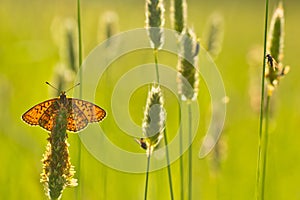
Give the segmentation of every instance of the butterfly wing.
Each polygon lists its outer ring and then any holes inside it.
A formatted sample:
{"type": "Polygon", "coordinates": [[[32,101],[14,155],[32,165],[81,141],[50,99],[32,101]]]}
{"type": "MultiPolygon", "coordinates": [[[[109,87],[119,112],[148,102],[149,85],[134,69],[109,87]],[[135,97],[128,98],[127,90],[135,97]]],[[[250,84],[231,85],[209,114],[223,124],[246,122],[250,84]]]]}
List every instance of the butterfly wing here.
{"type": "Polygon", "coordinates": [[[90,102],[78,99],[70,98],[68,98],[68,109],[69,115],[67,120],[68,122],[67,126],[67,130],[71,131],[76,132],[85,128],[88,124],[89,123],[98,122],[102,120],[106,115],[106,113],[103,109],[96,105],[90,102]]]}
{"type": "Polygon", "coordinates": [[[51,112],[52,109],[51,108],[48,112],[47,110],[51,107],[53,107],[54,102],[55,102],[59,99],[55,98],[43,102],[36,105],[30,109],[22,115],[22,119],[27,123],[31,125],[39,125],[47,130],[49,130],[50,131],[52,127],[51,124],[53,125],[53,120],[52,118],[52,122],[46,123],[47,119],[49,121],[51,121],[51,114],[48,113],[51,112]],[[43,122],[42,124],[40,123],[43,122]],[[46,116],[45,114],[46,112],[46,116]]]}
{"type": "Polygon", "coordinates": [[[55,121],[60,108],[60,106],[58,102],[58,99],[55,100],[48,108],[40,118],[39,121],[39,125],[43,128],[49,131],[52,131],[54,125],[54,121],[55,121]]]}

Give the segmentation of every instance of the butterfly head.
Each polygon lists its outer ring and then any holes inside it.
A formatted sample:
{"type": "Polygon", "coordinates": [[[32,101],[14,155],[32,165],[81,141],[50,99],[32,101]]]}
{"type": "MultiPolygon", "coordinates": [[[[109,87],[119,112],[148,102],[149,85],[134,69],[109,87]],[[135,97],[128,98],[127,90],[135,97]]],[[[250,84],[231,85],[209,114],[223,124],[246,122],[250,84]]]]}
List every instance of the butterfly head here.
{"type": "Polygon", "coordinates": [[[67,92],[63,91],[62,91],[60,95],[60,101],[61,103],[66,104],[67,100],[66,95],[65,93],[67,92]]]}
{"type": "MultiPolygon", "coordinates": [[[[61,91],[60,94],[60,101],[62,104],[66,104],[67,103],[66,92],[67,92],[80,84],[81,83],[77,83],[77,84],[70,88],[66,91],[61,91]]],[[[58,91],[59,91],[59,90],[48,82],[46,82],[46,84],[58,91]]]]}

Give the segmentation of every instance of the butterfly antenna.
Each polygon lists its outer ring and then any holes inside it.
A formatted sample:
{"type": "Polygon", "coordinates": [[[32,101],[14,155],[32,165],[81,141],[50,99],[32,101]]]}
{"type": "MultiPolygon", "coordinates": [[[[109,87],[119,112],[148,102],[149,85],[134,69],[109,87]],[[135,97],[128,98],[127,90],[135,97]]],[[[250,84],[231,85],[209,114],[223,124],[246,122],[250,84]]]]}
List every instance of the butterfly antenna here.
{"type": "Polygon", "coordinates": [[[67,92],[76,87],[80,85],[80,83],[77,83],[77,84],[65,91],[66,92],[67,92]]]}
{"type": "Polygon", "coordinates": [[[45,83],[54,89],[58,91],[60,91],[58,89],[48,82],[45,83]]]}

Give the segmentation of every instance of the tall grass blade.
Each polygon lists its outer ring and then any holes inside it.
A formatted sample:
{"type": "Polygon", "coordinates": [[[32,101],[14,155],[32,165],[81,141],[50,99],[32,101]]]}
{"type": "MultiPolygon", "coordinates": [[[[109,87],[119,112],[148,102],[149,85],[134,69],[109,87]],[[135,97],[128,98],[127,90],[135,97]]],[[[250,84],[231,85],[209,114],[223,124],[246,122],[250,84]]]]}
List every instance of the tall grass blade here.
{"type": "Polygon", "coordinates": [[[171,200],[174,200],[173,186],[172,179],[171,171],[170,160],[169,156],[168,143],[166,131],[166,127],[164,130],[164,137],[166,152],[167,167],[168,173],[168,179],[169,183],[170,193],[171,200]]]}
{"type": "MultiPolygon", "coordinates": [[[[77,0],[77,20],[78,26],[77,24],[78,32],[78,55],[79,73],[79,79],[80,83],[79,90],[79,98],[82,98],[82,87],[83,83],[82,76],[82,44],[81,25],[81,4],[80,0],[77,0]]],[[[82,181],[81,176],[81,164],[82,156],[81,141],[78,133],[77,142],[77,147],[78,151],[77,160],[77,169],[78,175],[80,182],[82,181]]],[[[76,195],[76,199],[82,199],[81,196],[82,185],[81,183],[77,189],[76,195]]]]}
{"type": "Polygon", "coordinates": [[[149,155],[147,158],[147,165],[146,174],[145,187],[144,196],[144,200],[147,200],[148,190],[148,183],[149,175],[150,161],[151,156],[149,155]]]}
{"type": "MultiPolygon", "coordinates": [[[[284,18],[282,4],[280,3],[278,7],[275,11],[272,18],[270,26],[270,31],[269,36],[267,41],[265,40],[264,52],[266,55],[266,50],[268,53],[264,58],[264,68],[263,70],[264,74],[262,83],[264,84],[265,77],[268,80],[267,85],[267,98],[265,114],[263,111],[264,99],[262,95],[261,109],[260,132],[260,139],[259,156],[258,177],[257,184],[259,184],[258,193],[258,199],[265,199],[265,187],[267,167],[268,141],[269,135],[269,131],[268,129],[269,125],[270,99],[281,78],[285,76],[289,72],[289,67],[283,67],[282,61],[283,55],[284,28],[284,18]],[[263,122],[262,114],[266,115],[265,116],[265,129],[263,134],[262,130],[263,122]]],[[[264,85],[261,86],[264,88],[264,85]]],[[[266,38],[266,32],[265,35],[266,38]]]]}
{"type": "Polygon", "coordinates": [[[259,130],[259,135],[258,154],[257,170],[256,187],[256,198],[257,200],[261,200],[263,199],[262,195],[261,186],[261,160],[262,137],[263,127],[264,109],[264,105],[265,83],[265,68],[266,64],[265,60],[266,50],[267,37],[268,21],[268,14],[269,0],[266,0],[265,3],[265,18],[264,37],[264,43],[263,60],[263,64],[261,78],[261,100],[260,111],[259,130]]]}

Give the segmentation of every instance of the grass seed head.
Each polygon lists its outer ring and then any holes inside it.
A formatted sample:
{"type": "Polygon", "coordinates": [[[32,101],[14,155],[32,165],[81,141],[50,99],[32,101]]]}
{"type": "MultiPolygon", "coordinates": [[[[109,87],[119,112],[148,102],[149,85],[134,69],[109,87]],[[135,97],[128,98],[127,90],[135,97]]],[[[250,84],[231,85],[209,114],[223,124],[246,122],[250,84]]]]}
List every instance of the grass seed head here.
{"type": "Polygon", "coordinates": [[[265,75],[268,80],[268,86],[267,84],[268,92],[268,96],[272,96],[273,92],[278,85],[280,81],[280,79],[284,77],[289,71],[289,66],[283,66],[282,60],[283,60],[284,35],[284,12],[283,8],[282,3],[279,3],[279,4],[273,15],[270,26],[270,30],[267,42],[267,49],[268,53],[266,56],[267,64],[266,73],[265,75]]]}
{"type": "Polygon", "coordinates": [[[144,113],[144,117],[142,125],[143,135],[146,137],[140,140],[141,147],[142,146],[147,147],[147,155],[150,156],[154,149],[159,143],[163,136],[163,131],[165,127],[166,114],[163,106],[164,102],[161,90],[159,86],[152,86],[152,87],[148,94],[146,105],[144,113]]]}
{"type": "Polygon", "coordinates": [[[148,35],[150,39],[151,47],[156,50],[161,48],[162,47],[164,42],[163,33],[163,28],[165,21],[164,17],[164,13],[165,9],[164,10],[163,0],[146,0],[146,28],[148,32],[148,35]]]}
{"type": "Polygon", "coordinates": [[[177,78],[178,84],[178,92],[181,97],[182,101],[192,101],[196,100],[198,93],[199,75],[197,71],[198,54],[200,49],[200,46],[192,29],[186,29],[184,33],[181,38],[180,44],[181,48],[181,51],[179,56],[178,67],[178,74],[177,78]]]}
{"type": "Polygon", "coordinates": [[[76,40],[76,25],[73,20],[68,19],[68,20],[65,21],[66,31],[65,30],[66,44],[67,49],[66,51],[68,63],[69,68],[75,72],[73,73],[76,73],[79,67],[78,68],[77,57],[76,40]]]}
{"type": "Polygon", "coordinates": [[[51,28],[53,39],[55,43],[59,50],[60,60],[67,67],[75,73],[78,71],[79,66],[77,57],[78,53],[78,47],[77,42],[76,42],[78,37],[76,29],[77,27],[75,20],[70,18],[64,19],[56,17],[53,21],[52,24],[51,28]]]}
{"type": "Polygon", "coordinates": [[[45,192],[49,199],[60,199],[63,191],[65,187],[77,186],[77,180],[72,178],[75,173],[74,168],[71,164],[69,155],[66,129],[67,125],[67,110],[62,108],[59,111],[55,120],[55,122],[49,138],[48,139],[48,143],[46,148],[46,152],[42,161],[43,163],[43,171],[41,175],[41,181],[44,185],[45,192]]]}
{"type": "Polygon", "coordinates": [[[270,30],[268,36],[267,45],[267,49],[270,55],[279,63],[281,63],[283,58],[284,37],[284,12],[282,4],[280,2],[272,17],[270,25],[270,30]]]}
{"type": "Polygon", "coordinates": [[[98,31],[99,29],[98,37],[99,35],[98,41],[101,42],[104,38],[104,40],[108,39],[117,33],[119,29],[119,18],[117,13],[112,11],[107,11],[109,12],[105,12],[100,18],[99,22],[99,26],[98,31]],[[103,39],[103,35],[105,36],[103,39]]]}
{"type": "Polygon", "coordinates": [[[219,13],[215,13],[211,15],[208,21],[206,26],[206,30],[204,36],[206,44],[206,49],[213,57],[217,57],[221,50],[223,40],[224,30],[224,23],[223,18],[219,13]]]}
{"type": "Polygon", "coordinates": [[[187,16],[187,5],[186,0],[172,0],[171,3],[171,18],[173,29],[177,31],[180,35],[181,34],[186,26],[187,16]]]}

